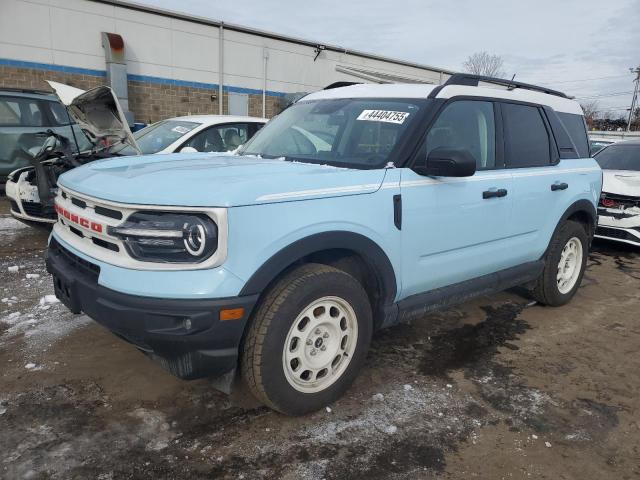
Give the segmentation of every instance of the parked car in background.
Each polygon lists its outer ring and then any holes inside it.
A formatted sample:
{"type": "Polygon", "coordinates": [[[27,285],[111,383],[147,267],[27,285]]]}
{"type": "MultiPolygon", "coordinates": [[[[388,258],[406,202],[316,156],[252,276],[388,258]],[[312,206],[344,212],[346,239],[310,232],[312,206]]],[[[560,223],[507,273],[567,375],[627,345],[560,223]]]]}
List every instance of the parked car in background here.
{"type": "Polygon", "coordinates": [[[58,132],[40,126],[37,135],[43,139],[41,143],[21,150],[29,165],[12,171],[7,177],[5,188],[7,197],[10,202],[10,212],[14,218],[29,224],[49,224],[55,222],[55,213],[53,199],[57,191],[57,178],[64,172],[89,162],[113,156],[112,149],[128,145],[135,153],[139,151],[118,101],[110,87],[102,86],[86,91],[55,82],[48,81],[56,94],[63,111],[75,122],[74,128],[67,127],[67,131],[58,132]]]}
{"type": "Polygon", "coordinates": [[[61,175],[56,207],[58,218],[50,238],[47,261],[57,297],[74,313],[83,312],[139,348],[180,378],[221,377],[229,383],[240,375],[256,398],[279,412],[297,416],[323,407],[342,396],[363,366],[373,331],[479,295],[523,284],[542,305],[559,306],[569,302],[580,286],[595,226],[602,176],[599,165],[590,157],[581,105],[560,92],[512,81],[457,74],[441,85],[370,84],[331,88],[307,95],[274,118],[234,154],[175,154],[111,159],[81,167],[61,175]]]}
{"type": "MultiPolygon", "coordinates": [[[[69,106],[69,114],[78,123],[75,137],[69,134],[70,127],[57,133],[62,137],[52,143],[42,152],[36,144],[29,150],[21,150],[23,156],[29,157],[31,166],[16,169],[8,177],[6,183],[6,193],[11,205],[11,215],[24,222],[46,224],[55,223],[55,212],[53,206],[53,191],[56,187],[56,179],[62,172],[97,159],[127,155],[172,153],[181,151],[192,152],[226,152],[235,150],[253,136],[268,120],[262,118],[212,115],[178,117],[154,123],[132,134],[127,124],[117,99],[109,87],[104,86],[87,92],[50,81],[62,103],[54,103],[66,113],[65,105],[69,106]]],[[[40,127],[41,144],[50,134],[44,133],[40,127]]]]}
{"type": "Polygon", "coordinates": [[[640,246],[640,140],[629,140],[615,143],[604,148],[594,157],[603,170],[603,187],[598,209],[598,227],[596,231],[596,237],[640,246]]]}
{"type": "MultiPolygon", "coordinates": [[[[70,138],[75,134],[78,139],[78,146],[82,149],[90,149],[90,144],[78,126],[74,125],[65,108],[54,94],[34,90],[1,88],[0,93],[0,184],[4,184],[9,174],[18,168],[28,166],[30,157],[29,149],[37,149],[43,145],[47,136],[44,132],[49,129],[56,133],[70,138]]],[[[71,148],[77,151],[76,144],[72,143],[71,148]]]]}
{"type": "Polygon", "coordinates": [[[616,140],[608,138],[601,138],[593,137],[595,138],[589,137],[589,144],[592,156],[594,155],[602,149],[607,146],[612,144],[616,142],[616,140]]]}
{"type": "MultiPolygon", "coordinates": [[[[184,149],[188,152],[224,152],[233,151],[250,139],[268,120],[263,118],[223,115],[200,115],[196,116],[184,116],[166,119],[147,126],[132,134],[142,154],[159,154],[180,152],[184,149]]],[[[123,146],[111,150],[114,154],[123,155],[132,155],[136,154],[132,146],[123,146]]]]}

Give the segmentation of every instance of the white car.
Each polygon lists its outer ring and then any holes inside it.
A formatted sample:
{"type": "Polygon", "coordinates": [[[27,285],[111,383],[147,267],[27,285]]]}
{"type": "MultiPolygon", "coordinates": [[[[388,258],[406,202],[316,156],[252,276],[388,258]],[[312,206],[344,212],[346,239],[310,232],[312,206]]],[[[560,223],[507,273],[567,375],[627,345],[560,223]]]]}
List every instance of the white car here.
{"type": "Polygon", "coordinates": [[[216,115],[187,116],[168,119],[150,125],[133,134],[129,129],[117,99],[110,88],[105,86],[86,91],[54,82],[49,82],[75,122],[80,128],[92,149],[85,151],[73,151],[69,146],[79,138],[67,138],[51,134],[47,147],[28,152],[34,157],[30,160],[31,165],[14,171],[8,175],[5,189],[12,216],[21,221],[33,224],[53,224],[56,220],[53,199],[57,190],[57,179],[59,175],[73,168],[98,159],[124,155],[161,154],[184,152],[226,152],[235,150],[249,139],[266,123],[267,119],[242,116],[216,115]]]}
{"type": "MultiPolygon", "coordinates": [[[[161,154],[181,152],[224,152],[233,151],[248,140],[266,123],[268,119],[252,117],[223,115],[196,115],[170,118],[147,126],[133,134],[136,143],[142,154],[161,154]]],[[[119,147],[113,148],[112,153],[120,155],[136,155],[134,147],[123,144],[119,147]]]]}
{"type": "Polygon", "coordinates": [[[617,241],[640,246],[640,140],[631,140],[612,144],[602,149],[594,157],[603,169],[603,187],[598,209],[598,225],[595,236],[601,238],[617,241]]]}

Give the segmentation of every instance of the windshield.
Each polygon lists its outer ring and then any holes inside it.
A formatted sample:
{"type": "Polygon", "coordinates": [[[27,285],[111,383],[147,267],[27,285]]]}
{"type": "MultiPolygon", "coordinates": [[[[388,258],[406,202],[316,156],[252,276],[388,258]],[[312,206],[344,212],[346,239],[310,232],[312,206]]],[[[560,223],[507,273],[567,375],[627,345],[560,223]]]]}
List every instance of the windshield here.
{"type": "Polygon", "coordinates": [[[414,122],[426,100],[367,99],[330,99],[296,103],[274,118],[264,127],[240,150],[240,154],[259,155],[269,158],[284,157],[286,160],[317,163],[356,168],[369,168],[380,167],[393,160],[391,154],[410,125],[414,122]]]}
{"type": "Polygon", "coordinates": [[[611,145],[601,150],[594,157],[602,169],[613,170],[627,170],[640,171],[640,143],[631,145],[617,144],[611,145]]]}
{"type": "MultiPolygon", "coordinates": [[[[201,124],[196,122],[173,120],[165,120],[150,125],[134,133],[133,135],[143,154],[154,154],[164,149],[177,140],[201,124]]],[[[112,149],[112,153],[117,153],[121,155],[137,155],[137,152],[131,147],[127,145],[121,145],[112,149]]]]}

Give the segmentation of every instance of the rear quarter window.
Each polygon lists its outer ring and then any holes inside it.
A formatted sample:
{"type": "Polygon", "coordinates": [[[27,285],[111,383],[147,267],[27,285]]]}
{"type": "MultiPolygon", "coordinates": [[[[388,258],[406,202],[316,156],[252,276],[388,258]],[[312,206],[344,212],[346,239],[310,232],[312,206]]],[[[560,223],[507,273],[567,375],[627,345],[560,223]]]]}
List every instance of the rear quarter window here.
{"type": "Polygon", "coordinates": [[[557,114],[571,138],[577,149],[577,152],[580,158],[586,158],[590,156],[589,145],[584,117],[581,115],[557,112],[557,114]]]}

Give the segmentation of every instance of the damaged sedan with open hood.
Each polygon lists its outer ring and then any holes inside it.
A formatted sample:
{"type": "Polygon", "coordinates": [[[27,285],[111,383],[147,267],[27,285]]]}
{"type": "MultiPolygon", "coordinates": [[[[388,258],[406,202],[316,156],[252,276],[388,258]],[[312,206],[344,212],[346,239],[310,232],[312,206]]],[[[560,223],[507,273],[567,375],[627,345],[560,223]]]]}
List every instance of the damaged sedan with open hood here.
{"type": "Polygon", "coordinates": [[[75,128],[71,139],[49,130],[39,134],[46,138],[42,145],[22,152],[29,160],[30,166],[15,170],[8,176],[6,184],[6,193],[11,205],[11,213],[15,218],[29,224],[54,224],[57,218],[54,206],[58,177],[64,172],[93,161],[119,155],[115,150],[120,150],[124,144],[140,154],[140,150],[130,130],[120,105],[110,87],[102,86],[86,91],[52,81],[48,81],[63,105],[65,105],[70,116],[82,132],[77,134],[75,128]],[[81,149],[80,145],[85,145],[89,141],[90,148],[81,149]],[[77,138],[80,133],[85,138],[77,138]]]}

